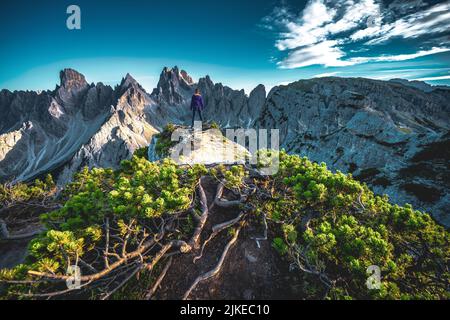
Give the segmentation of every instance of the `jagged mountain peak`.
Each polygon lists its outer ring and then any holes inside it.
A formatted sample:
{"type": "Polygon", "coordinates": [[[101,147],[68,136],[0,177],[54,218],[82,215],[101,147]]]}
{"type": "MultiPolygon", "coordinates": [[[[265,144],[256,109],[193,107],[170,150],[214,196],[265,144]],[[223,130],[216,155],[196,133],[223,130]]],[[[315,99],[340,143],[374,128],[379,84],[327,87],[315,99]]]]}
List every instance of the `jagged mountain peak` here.
{"type": "Polygon", "coordinates": [[[170,105],[177,105],[185,103],[186,99],[188,99],[194,88],[195,84],[192,78],[185,70],[181,70],[176,66],[172,68],[164,67],[161,73],[157,86],[153,91],[151,96],[155,99],[153,100],[170,105]]]}
{"type": "Polygon", "coordinates": [[[203,83],[208,86],[214,86],[214,82],[211,79],[209,75],[207,75],[204,77],[199,79],[199,84],[203,83]]]}
{"type": "Polygon", "coordinates": [[[139,84],[137,80],[128,73],[121,81],[120,85],[116,87],[116,96],[119,102],[126,102],[130,106],[134,108],[139,105],[141,109],[141,107],[146,104],[150,103],[150,98],[144,88],[139,84]]]}
{"type": "Polygon", "coordinates": [[[189,75],[187,71],[183,69],[180,70],[178,66],[174,66],[173,68],[164,67],[160,75],[160,79],[158,85],[158,86],[163,85],[165,84],[163,83],[170,82],[179,83],[182,85],[189,86],[193,84],[194,84],[193,78],[189,75]]]}
{"type": "Polygon", "coordinates": [[[79,88],[83,87],[88,86],[88,82],[86,80],[84,75],[75,70],[70,68],[67,68],[60,71],[60,86],[66,88],[75,87],[79,88]]]}
{"type": "Polygon", "coordinates": [[[120,87],[125,89],[128,88],[133,85],[139,85],[139,83],[135,80],[136,79],[129,74],[131,73],[127,73],[125,77],[123,78],[122,79],[120,86],[120,87]]]}
{"type": "Polygon", "coordinates": [[[262,84],[260,84],[256,86],[252,91],[254,91],[257,90],[255,91],[265,90],[265,86],[262,84]]]}
{"type": "Polygon", "coordinates": [[[66,112],[72,109],[77,110],[76,106],[80,104],[84,94],[89,90],[90,86],[86,80],[84,75],[73,69],[67,68],[60,71],[60,85],[56,87],[56,91],[55,96],[58,101],[61,105],[65,105],[66,112]]]}
{"type": "Polygon", "coordinates": [[[177,77],[175,76],[179,75],[179,70],[178,66],[175,66],[172,68],[165,66],[161,72],[160,77],[160,78],[162,77],[166,78],[170,78],[173,76],[177,77]]]}
{"type": "Polygon", "coordinates": [[[146,105],[149,105],[153,103],[152,99],[150,97],[143,87],[139,84],[137,80],[127,73],[125,77],[121,81],[120,85],[115,88],[118,101],[116,108],[121,109],[125,108],[130,112],[136,112],[140,113],[146,105]]]}
{"type": "Polygon", "coordinates": [[[180,74],[185,81],[189,84],[193,84],[194,82],[192,78],[185,70],[181,70],[180,73],[180,74]]]}

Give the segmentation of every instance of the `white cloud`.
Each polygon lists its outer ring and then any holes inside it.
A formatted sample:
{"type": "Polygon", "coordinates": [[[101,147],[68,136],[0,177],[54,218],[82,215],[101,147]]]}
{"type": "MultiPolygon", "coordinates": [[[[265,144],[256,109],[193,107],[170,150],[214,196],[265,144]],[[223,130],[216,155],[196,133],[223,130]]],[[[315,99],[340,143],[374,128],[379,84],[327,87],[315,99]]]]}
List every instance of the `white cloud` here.
{"type": "Polygon", "coordinates": [[[276,41],[275,46],[282,51],[296,48],[302,46],[311,45],[326,40],[328,36],[348,31],[354,29],[363,21],[369,17],[379,15],[379,7],[374,0],[366,0],[358,1],[348,0],[339,2],[332,7],[327,6],[330,1],[325,2],[322,0],[311,0],[304,9],[300,17],[296,17],[288,12],[286,9],[281,10],[277,9],[276,18],[272,19],[283,26],[286,31],[280,34],[280,39],[276,41]]]}
{"type": "Polygon", "coordinates": [[[330,72],[328,73],[324,73],[318,74],[313,76],[313,78],[331,77],[336,75],[340,73],[341,72],[330,72]]]}
{"type": "MultiPolygon", "coordinates": [[[[446,32],[450,27],[450,2],[445,2],[447,3],[438,4],[422,11],[410,14],[391,23],[383,25],[375,32],[370,33],[365,36],[365,38],[374,38],[366,43],[368,44],[378,44],[383,43],[395,37],[408,38],[416,38],[420,36],[446,32]]],[[[358,35],[352,35],[359,40],[358,35]]]]}
{"type": "Polygon", "coordinates": [[[292,50],[285,59],[277,63],[280,68],[285,69],[299,68],[311,65],[323,65],[329,67],[347,66],[353,64],[349,62],[340,59],[346,54],[337,47],[337,41],[328,40],[319,43],[292,50]]]}
{"type": "Polygon", "coordinates": [[[426,77],[414,79],[414,80],[419,81],[430,81],[445,80],[450,79],[450,75],[446,75],[444,76],[427,77],[426,77]]]}
{"type": "Polygon", "coordinates": [[[282,39],[278,40],[275,46],[282,51],[290,49],[295,49],[296,47],[314,44],[321,40],[325,39],[327,33],[323,26],[326,23],[332,21],[335,14],[334,9],[328,9],[324,4],[322,0],[316,0],[309,3],[304,10],[301,18],[297,21],[284,19],[287,32],[281,34],[282,39]]]}
{"type": "Polygon", "coordinates": [[[345,1],[344,13],[342,17],[338,20],[326,26],[326,27],[330,34],[337,34],[348,31],[352,30],[360,26],[363,22],[367,22],[367,19],[370,18],[370,23],[374,24],[378,23],[379,18],[375,18],[380,16],[380,7],[375,0],[364,0],[360,1],[345,1]]]}
{"type": "MultiPolygon", "coordinates": [[[[295,15],[286,8],[277,8],[272,17],[265,18],[264,22],[282,29],[275,43],[277,49],[286,53],[285,57],[277,63],[278,67],[287,69],[298,68],[314,65],[322,65],[328,67],[335,67],[346,66],[370,62],[389,61],[400,61],[409,60],[428,55],[449,51],[445,46],[436,44],[431,48],[422,47],[413,53],[394,55],[381,55],[373,57],[356,57],[348,58],[344,46],[363,41],[362,48],[369,48],[373,45],[383,43],[395,37],[414,38],[427,34],[441,34],[450,30],[450,1],[432,6],[418,12],[426,3],[417,0],[407,2],[395,1],[387,8],[378,0],[345,0],[333,2],[329,0],[310,0],[299,16],[295,15]]],[[[362,52],[366,50],[356,50],[352,49],[351,53],[362,52]]]]}
{"type": "Polygon", "coordinates": [[[358,57],[349,59],[348,62],[354,64],[358,64],[370,62],[385,62],[402,61],[414,59],[425,56],[450,51],[450,48],[444,48],[434,47],[429,50],[422,50],[412,54],[389,55],[372,57],[358,57]]]}

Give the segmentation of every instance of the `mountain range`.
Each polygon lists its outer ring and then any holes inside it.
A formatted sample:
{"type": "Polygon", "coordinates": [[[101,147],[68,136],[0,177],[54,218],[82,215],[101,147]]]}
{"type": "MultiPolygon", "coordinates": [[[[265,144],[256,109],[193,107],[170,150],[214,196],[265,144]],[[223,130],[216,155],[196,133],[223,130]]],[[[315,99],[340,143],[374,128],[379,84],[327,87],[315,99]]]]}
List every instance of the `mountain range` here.
{"type": "Polygon", "coordinates": [[[449,188],[450,174],[450,88],[444,86],[434,87],[421,82],[411,82],[401,79],[386,81],[358,78],[325,77],[299,81],[274,87],[267,95],[264,85],[258,86],[248,94],[214,82],[207,76],[195,82],[186,71],[176,68],[163,68],[156,88],[150,94],[128,73],[115,88],[101,83],[89,84],[83,75],[71,68],[60,71],[60,84],[52,91],[0,91],[0,180],[9,182],[28,181],[51,171],[60,187],[69,182],[74,173],[84,167],[117,167],[121,160],[130,158],[136,149],[150,145],[153,136],[169,123],[190,124],[189,102],[195,88],[199,88],[203,95],[206,107],[204,117],[218,123],[223,128],[232,127],[280,129],[280,146],[288,152],[307,156],[314,161],[325,162],[330,169],[351,173],[358,179],[369,184],[376,193],[389,195],[393,202],[401,205],[409,203],[432,214],[437,221],[448,227],[450,223],[448,209],[450,202],[449,188]]]}

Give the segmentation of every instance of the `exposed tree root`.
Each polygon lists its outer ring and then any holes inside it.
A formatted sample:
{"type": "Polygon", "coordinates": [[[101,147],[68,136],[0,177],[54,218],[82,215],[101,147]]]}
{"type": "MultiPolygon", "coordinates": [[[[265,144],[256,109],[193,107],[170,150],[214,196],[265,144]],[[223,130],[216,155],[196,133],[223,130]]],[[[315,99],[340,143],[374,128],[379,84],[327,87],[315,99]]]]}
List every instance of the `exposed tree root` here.
{"type": "Polygon", "coordinates": [[[209,242],[222,231],[232,226],[240,221],[244,215],[243,211],[237,217],[233,219],[220,224],[218,224],[212,227],[212,232],[210,236],[203,244],[201,248],[200,254],[198,256],[194,257],[193,261],[194,263],[199,259],[202,257],[204,249],[209,242]]]}
{"type": "MultiPolygon", "coordinates": [[[[134,249],[130,253],[128,247],[131,233],[134,232],[134,220],[127,227],[127,234],[121,239],[116,235],[117,229],[113,229],[108,218],[105,219],[104,228],[106,235],[104,248],[98,251],[100,254],[91,264],[78,259],[79,264],[93,273],[82,275],[79,279],[83,288],[92,283],[92,289],[98,285],[96,281],[109,282],[106,287],[110,287],[118,279],[122,279],[119,284],[102,296],[101,299],[108,299],[116,292],[125,285],[139,272],[143,269],[152,270],[157,263],[164,257],[170,255],[169,251],[175,250],[179,253],[187,253],[198,247],[201,234],[206,222],[209,213],[207,199],[202,184],[203,176],[199,181],[197,188],[202,215],[199,218],[197,226],[188,242],[181,240],[173,240],[165,244],[160,244],[160,242],[167,234],[167,230],[172,229],[173,224],[179,217],[182,213],[170,216],[167,218],[161,219],[160,232],[152,236],[144,230],[141,232],[142,238],[134,249]],[[119,252],[109,244],[112,239],[115,241],[119,240],[122,244],[119,248],[119,252]],[[161,247],[157,252],[150,255],[158,245],[161,247]],[[104,268],[97,270],[93,265],[98,266],[100,263],[104,268]]],[[[34,277],[39,278],[29,283],[36,283],[41,281],[58,282],[74,279],[72,275],[60,274],[31,270],[27,273],[34,277]]],[[[69,289],[58,292],[51,292],[31,297],[42,298],[48,298],[71,293],[74,289],[69,289]]],[[[10,238],[5,222],[0,220],[0,230],[10,238]]],[[[167,270],[163,270],[159,282],[155,284],[155,289],[149,292],[149,298],[153,295],[167,270]]]]}
{"type": "Polygon", "coordinates": [[[183,300],[187,300],[192,292],[200,282],[204,281],[212,277],[213,277],[219,273],[222,267],[226,257],[230,249],[234,244],[238,238],[240,232],[242,228],[243,224],[241,223],[240,227],[237,229],[233,237],[228,243],[225,248],[217,264],[213,269],[206,273],[196,278],[196,279],[190,287],[185,293],[183,297],[183,300]]]}
{"type": "Polygon", "coordinates": [[[111,291],[104,295],[101,299],[102,300],[106,300],[108,299],[121,288],[128,283],[129,280],[135,276],[138,272],[142,270],[142,265],[138,265],[137,267],[133,269],[133,270],[126,278],[122,280],[118,286],[117,286],[111,291]]]}
{"type": "Polygon", "coordinates": [[[362,197],[363,191],[362,189],[357,198],[357,205],[356,203],[357,207],[356,209],[359,213],[363,213],[366,209],[363,203],[362,204],[362,199],[361,199],[362,197]]]}
{"type": "Polygon", "coordinates": [[[227,200],[222,198],[223,193],[225,188],[225,181],[222,180],[218,185],[216,193],[216,196],[214,200],[214,204],[220,207],[228,208],[233,207],[239,206],[240,205],[246,200],[246,196],[241,194],[241,198],[238,200],[227,200]]]}
{"type": "Polygon", "coordinates": [[[235,224],[241,220],[245,213],[243,212],[241,212],[237,217],[233,219],[216,225],[212,227],[213,234],[216,234],[226,229],[235,224]]]}
{"type": "Polygon", "coordinates": [[[291,250],[290,254],[293,258],[295,262],[294,265],[304,272],[313,275],[317,276],[321,282],[325,285],[328,290],[333,286],[333,281],[330,280],[326,273],[310,263],[306,254],[304,253],[308,249],[303,250],[297,246],[296,246],[291,250]]]}
{"type": "Polygon", "coordinates": [[[164,268],[152,287],[146,295],[145,298],[147,300],[151,300],[151,299],[154,295],[158,289],[161,283],[166,275],[172,264],[173,259],[170,257],[164,268]]]}
{"type": "Polygon", "coordinates": [[[202,186],[202,181],[203,177],[201,177],[198,186],[198,191],[200,199],[200,204],[202,212],[202,213],[198,220],[198,224],[189,243],[189,245],[193,248],[197,249],[199,246],[199,241],[201,233],[206,223],[208,216],[209,212],[206,195],[202,186]]]}
{"type": "MultiPolygon", "coordinates": [[[[121,258],[112,264],[108,267],[97,273],[80,277],[80,281],[83,282],[95,281],[109,274],[116,269],[126,263],[137,257],[141,256],[144,252],[152,247],[154,243],[155,243],[153,239],[148,241],[137,250],[133,252],[126,254],[125,257],[121,258]]],[[[61,275],[42,272],[31,270],[27,272],[28,274],[39,277],[57,280],[67,280],[73,277],[69,275],[61,275]]],[[[163,249],[168,250],[164,246],[163,249]]]]}
{"type": "MultiPolygon", "coordinates": [[[[44,298],[48,299],[70,293],[74,291],[75,290],[70,288],[63,290],[54,292],[44,293],[29,293],[31,294],[25,293],[21,293],[22,298],[23,297],[36,299],[40,299],[44,298]]],[[[86,283],[81,285],[79,289],[86,287],[92,283],[92,281],[90,281],[86,283]]],[[[32,282],[35,283],[37,282],[32,282]]]]}
{"type": "MultiPolygon", "coordinates": [[[[240,194],[240,199],[231,201],[222,198],[225,187],[225,181],[223,180],[219,182],[217,187],[216,194],[214,201],[210,208],[214,205],[225,208],[229,208],[239,206],[243,204],[246,199],[246,195],[240,194]]],[[[202,257],[204,250],[206,246],[217,234],[235,224],[241,220],[245,212],[241,212],[237,217],[228,221],[216,225],[212,227],[212,232],[208,239],[203,243],[201,249],[200,254],[193,259],[194,263],[202,257]]]]}
{"type": "MultiPolygon", "coordinates": [[[[113,273],[113,271],[119,270],[121,266],[125,264],[126,261],[140,256],[138,251],[146,251],[142,248],[126,255],[126,257],[117,261],[108,268],[97,273],[80,277],[80,282],[85,282],[80,288],[74,289],[69,289],[57,292],[53,292],[44,294],[31,294],[27,297],[42,298],[49,298],[62,295],[67,294],[84,287],[96,281],[113,273]]],[[[142,263],[143,257],[141,254],[141,262],[135,260],[137,267],[133,268],[131,272],[112,290],[104,295],[101,299],[105,300],[109,298],[122,287],[128,283],[130,279],[143,269],[152,270],[153,268],[160,259],[165,256],[166,252],[173,248],[177,247],[181,250],[187,244],[183,241],[174,240],[165,245],[156,253],[151,262],[144,264],[142,263]]],[[[65,275],[58,275],[33,271],[29,271],[30,275],[36,276],[54,281],[61,281],[73,278],[73,276],[65,275]]],[[[147,243],[144,247],[149,248],[151,244],[147,243]]],[[[125,272],[120,272],[120,273],[114,277],[117,277],[125,272]]],[[[129,267],[127,266],[126,270],[129,271],[129,267]]]]}

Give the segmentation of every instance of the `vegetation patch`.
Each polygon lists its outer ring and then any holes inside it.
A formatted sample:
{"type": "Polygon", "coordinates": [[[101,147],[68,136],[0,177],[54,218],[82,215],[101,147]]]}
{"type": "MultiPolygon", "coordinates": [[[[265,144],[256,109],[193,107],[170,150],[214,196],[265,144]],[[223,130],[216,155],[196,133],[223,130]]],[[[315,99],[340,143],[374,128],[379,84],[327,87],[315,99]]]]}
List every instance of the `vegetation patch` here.
{"type": "Polygon", "coordinates": [[[176,126],[172,124],[167,124],[162,132],[157,135],[156,136],[157,141],[155,146],[155,150],[156,154],[160,157],[165,157],[169,155],[169,152],[170,148],[171,148],[177,144],[177,141],[172,141],[171,138],[173,133],[176,129],[176,126]]]}
{"type": "Polygon", "coordinates": [[[272,199],[262,202],[258,206],[262,212],[267,212],[270,219],[275,222],[281,235],[273,240],[273,245],[282,256],[296,266],[302,280],[308,283],[311,290],[309,298],[321,298],[321,294],[332,299],[430,299],[448,298],[448,266],[444,262],[449,256],[449,234],[434,222],[430,216],[415,210],[409,205],[402,207],[390,204],[387,197],[375,196],[367,187],[341,172],[331,173],[324,164],[311,163],[308,159],[282,153],[280,170],[270,187],[272,199]],[[367,269],[370,265],[376,265],[381,268],[382,277],[380,289],[371,290],[366,287],[367,269]],[[440,279],[430,280],[434,275],[439,275],[440,279]],[[443,268],[439,268],[437,261],[444,263],[443,268]],[[435,260],[437,251],[440,257],[435,260]],[[427,244],[421,243],[424,239],[427,244]]]}
{"type": "Polygon", "coordinates": [[[141,148],[137,149],[136,149],[133,155],[140,158],[144,158],[148,160],[148,150],[149,150],[148,146],[144,147],[141,148]]]}
{"type": "Polygon", "coordinates": [[[203,255],[211,251],[210,244],[219,239],[227,243],[219,250],[214,246],[217,257],[209,257],[215,266],[207,272],[189,278],[194,282],[176,284],[183,287],[182,299],[196,295],[196,288],[207,279],[221,277],[221,271],[231,248],[239,244],[249,233],[244,231],[255,223],[264,228],[257,241],[269,241],[281,260],[290,265],[290,275],[299,297],[309,299],[449,299],[449,233],[435,223],[429,215],[413,209],[409,204],[403,207],[391,204],[386,196],[376,196],[366,185],[339,171],[332,173],[324,163],[313,163],[306,158],[287,154],[280,152],[279,172],[273,176],[262,176],[253,168],[241,166],[178,166],[168,158],[154,163],[136,155],[131,160],[123,161],[119,170],[103,169],[82,170],[60,197],[61,207],[41,214],[41,220],[46,229],[30,243],[28,260],[14,268],[0,270],[0,277],[4,290],[0,294],[3,298],[36,299],[61,298],[83,298],[100,299],[125,298],[148,299],[158,290],[159,284],[176,264],[171,264],[172,258],[179,257],[187,264],[201,264],[203,255]],[[68,267],[73,265],[81,269],[81,288],[76,290],[65,287],[68,267]],[[236,214],[205,229],[211,207],[224,208],[224,212],[236,214]],[[382,273],[378,287],[367,287],[369,266],[377,266],[382,273]]]}

